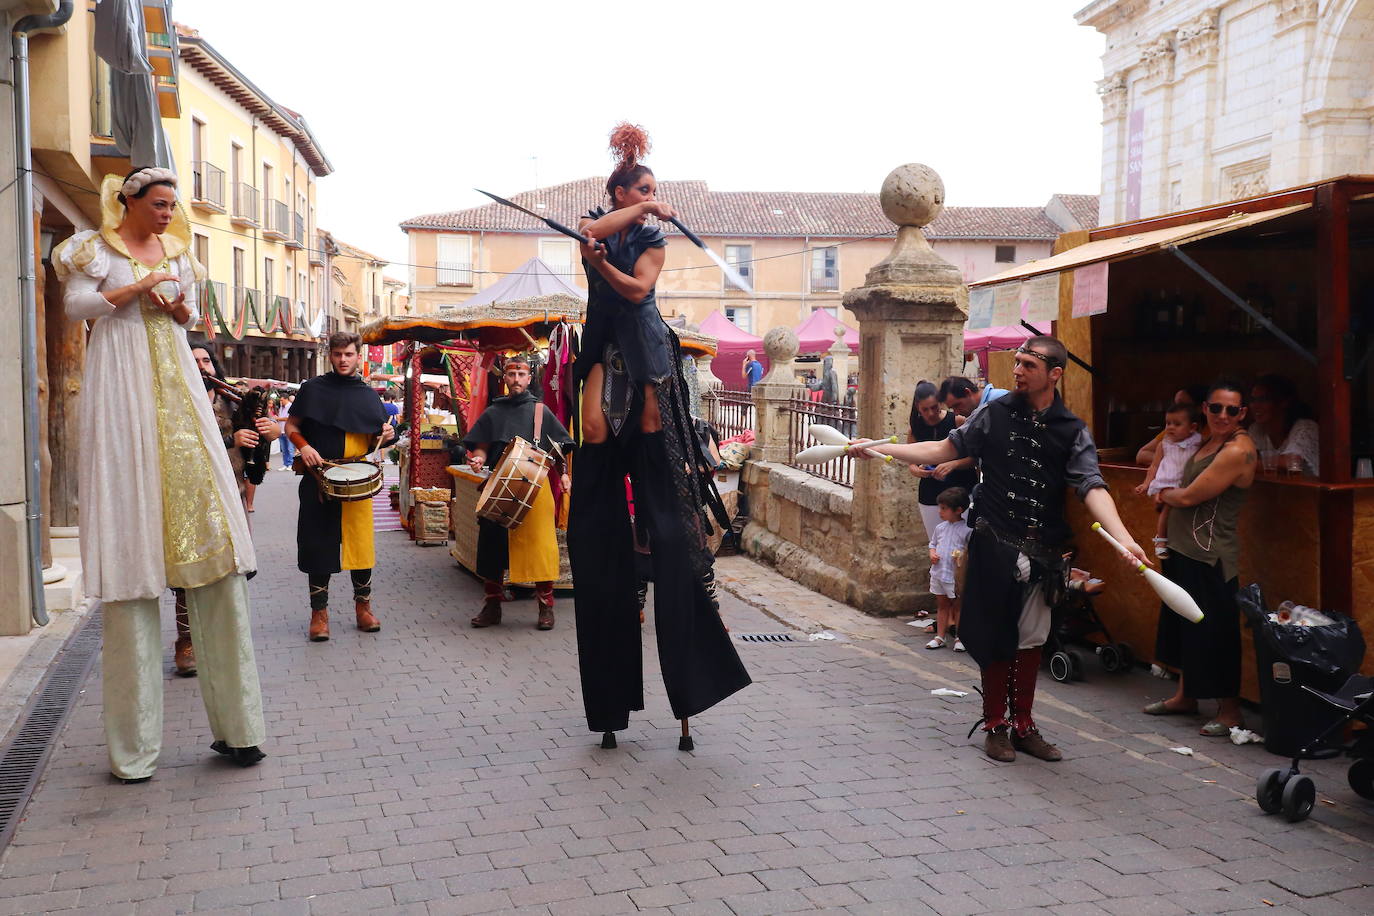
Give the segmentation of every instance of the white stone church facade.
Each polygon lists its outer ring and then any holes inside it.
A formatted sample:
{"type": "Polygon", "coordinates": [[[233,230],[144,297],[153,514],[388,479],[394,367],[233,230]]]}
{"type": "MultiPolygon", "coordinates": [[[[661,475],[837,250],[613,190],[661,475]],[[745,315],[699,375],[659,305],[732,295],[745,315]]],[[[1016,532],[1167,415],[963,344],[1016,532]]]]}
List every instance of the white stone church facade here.
{"type": "Polygon", "coordinates": [[[1103,168],[1100,223],[1104,225],[1231,200],[1341,175],[1374,172],[1374,0],[1098,0],[1076,14],[1076,20],[1105,34],[1104,79],[1098,84],[1103,106],[1103,168]]]}

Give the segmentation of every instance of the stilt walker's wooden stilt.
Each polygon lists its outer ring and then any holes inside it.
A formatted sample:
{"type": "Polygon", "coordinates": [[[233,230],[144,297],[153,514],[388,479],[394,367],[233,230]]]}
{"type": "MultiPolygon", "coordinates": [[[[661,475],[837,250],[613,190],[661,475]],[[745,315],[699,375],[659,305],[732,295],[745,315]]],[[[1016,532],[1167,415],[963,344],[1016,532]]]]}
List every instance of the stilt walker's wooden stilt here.
{"type": "Polygon", "coordinates": [[[681,735],[679,745],[679,751],[694,751],[694,742],[690,732],[689,719],[684,718],[680,720],[681,724],[681,735]]]}

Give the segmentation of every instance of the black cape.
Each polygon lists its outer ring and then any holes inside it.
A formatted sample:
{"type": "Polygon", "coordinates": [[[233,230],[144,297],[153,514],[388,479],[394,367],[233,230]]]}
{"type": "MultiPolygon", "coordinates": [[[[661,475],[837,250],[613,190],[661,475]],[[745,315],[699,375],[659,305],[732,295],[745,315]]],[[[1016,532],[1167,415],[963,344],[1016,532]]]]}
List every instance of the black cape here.
{"type": "MultiPolygon", "coordinates": [[[[470,452],[486,443],[489,466],[495,464],[510,441],[518,436],[532,442],[536,404],[541,403],[527,390],[519,394],[494,399],[463,438],[463,445],[470,452]]],[[[542,418],[540,442],[534,444],[551,455],[566,454],[573,441],[567,431],[552,412],[546,408],[542,418]]]]}
{"type": "MultiPolygon", "coordinates": [[[[470,452],[485,445],[487,449],[487,465],[494,466],[511,440],[518,436],[532,442],[536,404],[540,403],[528,389],[519,394],[494,399],[473,425],[463,440],[464,447],[470,452]]],[[[500,582],[509,566],[509,542],[507,529],[487,519],[478,518],[477,572],[483,579],[500,582]]],[[[556,458],[559,453],[566,456],[574,441],[553,413],[546,408],[541,423],[539,447],[556,458]]]]}
{"type": "MultiPolygon", "coordinates": [[[[332,371],[308,380],[301,385],[288,415],[298,418],[305,441],[328,460],[362,457],[345,455],[345,432],[378,435],[388,418],[379,396],[358,376],[343,377],[332,371]]],[[[297,532],[298,568],[308,574],[332,574],[341,571],[342,504],[335,499],[322,500],[313,475],[303,474],[298,489],[300,507],[297,532]]]]}

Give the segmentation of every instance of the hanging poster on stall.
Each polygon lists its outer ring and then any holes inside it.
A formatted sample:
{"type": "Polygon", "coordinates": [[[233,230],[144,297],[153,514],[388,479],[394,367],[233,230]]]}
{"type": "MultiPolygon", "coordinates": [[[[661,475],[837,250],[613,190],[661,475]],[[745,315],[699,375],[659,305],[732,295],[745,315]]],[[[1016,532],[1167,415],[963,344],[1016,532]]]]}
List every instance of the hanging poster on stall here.
{"type": "Polygon", "coordinates": [[[1072,314],[1074,318],[1091,316],[1105,312],[1107,308],[1108,276],[1108,263],[1104,261],[1078,268],[1073,272],[1073,295],[1072,314]]]}
{"type": "Polygon", "coordinates": [[[992,326],[993,293],[992,287],[977,287],[969,290],[969,316],[967,326],[969,330],[983,330],[992,326]]]}
{"type": "Polygon", "coordinates": [[[993,287],[992,326],[1000,327],[1017,326],[1021,315],[1021,283],[1018,281],[999,284],[993,287]]]}
{"type": "Polygon", "coordinates": [[[1027,321],[1034,323],[1052,321],[1058,318],[1059,288],[1059,272],[1030,278],[1022,283],[1021,290],[1022,313],[1027,321]]]}

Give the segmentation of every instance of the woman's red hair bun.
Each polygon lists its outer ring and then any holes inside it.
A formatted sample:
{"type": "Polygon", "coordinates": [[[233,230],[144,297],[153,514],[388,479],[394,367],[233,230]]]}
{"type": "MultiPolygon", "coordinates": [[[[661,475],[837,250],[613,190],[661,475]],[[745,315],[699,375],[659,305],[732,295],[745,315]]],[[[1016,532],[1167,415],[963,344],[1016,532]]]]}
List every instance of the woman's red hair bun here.
{"type": "Polygon", "coordinates": [[[641,126],[621,121],[611,130],[609,147],[617,163],[617,171],[634,166],[642,161],[650,150],[650,142],[648,134],[641,126]]]}

